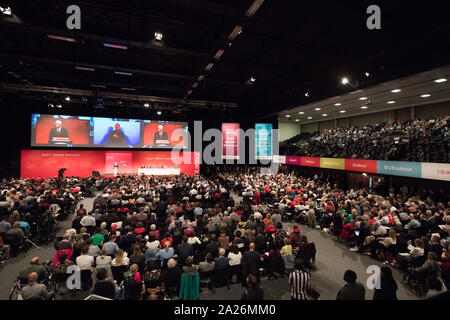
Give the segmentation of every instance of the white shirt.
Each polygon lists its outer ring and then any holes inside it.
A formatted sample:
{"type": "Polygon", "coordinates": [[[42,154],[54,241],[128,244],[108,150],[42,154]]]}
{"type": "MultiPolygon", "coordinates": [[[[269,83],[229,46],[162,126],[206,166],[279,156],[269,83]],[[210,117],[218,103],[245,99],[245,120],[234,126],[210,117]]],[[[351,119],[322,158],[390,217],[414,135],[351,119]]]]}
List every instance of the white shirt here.
{"type": "Polygon", "coordinates": [[[242,256],[241,252],[239,252],[236,254],[232,252],[231,251],[228,255],[229,261],[229,265],[232,266],[241,264],[242,256]]]}
{"type": "Polygon", "coordinates": [[[94,257],[89,255],[80,255],[80,256],[76,258],[76,265],[82,270],[90,269],[93,265],[94,261],[94,257]]]}
{"type": "Polygon", "coordinates": [[[146,248],[149,249],[155,249],[160,247],[160,243],[159,240],[155,240],[151,242],[147,242],[146,244],[146,248]]]}
{"type": "Polygon", "coordinates": [[[96,220],[93,216],[89,215],[86,215],[81,219],[80,224],[85,227],[88,226],[96,226],[96,220]]]}

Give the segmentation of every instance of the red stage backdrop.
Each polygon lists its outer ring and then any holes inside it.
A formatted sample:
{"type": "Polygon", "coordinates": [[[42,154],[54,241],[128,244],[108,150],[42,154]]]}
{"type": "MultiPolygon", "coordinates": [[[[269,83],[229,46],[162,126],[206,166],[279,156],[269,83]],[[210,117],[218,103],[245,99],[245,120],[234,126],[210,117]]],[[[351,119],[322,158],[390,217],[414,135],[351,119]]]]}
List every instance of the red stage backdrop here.
{"type": "Polygon", "coordinates": [[[82,177],[91,175],[93,171],[98,171],[102,174],[112,174],[114,162],[119,163],[120,168],[118,173],[137,174],[138,169],[143,165],[157,167],[179,167],[181,172],[187,175],[194,175],[200,173],[199,152],[188,152],[191,160],[190,163],[183,163],[179,165],[175,165],[171,159],[171,151],[80,151],[66,150],[62,151],[48,150],[22,150],[21,155],[21,178],[45,178],[57,176],[57,171],[61,168],[67,168],[64,176],[78,176],[82,177]]]}
{"type": "Polygon", "coordinates": [[[48,145],[48,140],[51,128],[55,127],[55,120],[62,120],[62,127],[66,128],[68,132],[69,137],[74,145],[89,145],[89,141],[90,121],[86,120],[72,119],[58,119],[50,117],[40,117],[36,124],[36,144],[43,144],[48,145]]]}
{"type": "Polygon", "coordinates": [[[177,147],[183,146],[183,140],[181,136],[178,140],[179,141],[173,140],[172,139],[172,133],[177,129],[183,129],[184,127],[183,125],[179,124],[172,124],[150,123],[145,123],[144,125],[143,144],[145,145],[152,146],[153,144],[154,134],[158,131],[158,127],[159,125],[163,125],[163,132],[167,132],[169,140],[172,146],[179,146],[177,147]]]}

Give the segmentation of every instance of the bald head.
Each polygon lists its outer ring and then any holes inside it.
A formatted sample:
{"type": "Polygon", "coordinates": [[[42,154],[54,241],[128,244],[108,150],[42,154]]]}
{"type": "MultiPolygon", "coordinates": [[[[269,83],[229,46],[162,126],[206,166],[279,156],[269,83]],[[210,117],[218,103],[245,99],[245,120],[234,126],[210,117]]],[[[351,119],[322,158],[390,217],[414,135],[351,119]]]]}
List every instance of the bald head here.
{"type": "Polygon", "coordinates": [[[39,257],[33,257],[30,262],[31,265],[35,265],[39,264],[39,257]]]}
{"type": "Polygon", "coordinates": [[[250,243],[249,247],[252,252],[255,248],[255,244],[254,243],[250,243]]]}
{"type": "Polygon", "coordinates": [[[227,251],[223,248],[220,248],[219,253],[220,256],[224,256],[226,252],[227,251]]]}
{"type": "Polygon", "coordinates": [[[28,283],[33,283],[37,282],[37,276],[38,276],[36,272],[33,272],[29,274],[28,277],[28,283]]]}

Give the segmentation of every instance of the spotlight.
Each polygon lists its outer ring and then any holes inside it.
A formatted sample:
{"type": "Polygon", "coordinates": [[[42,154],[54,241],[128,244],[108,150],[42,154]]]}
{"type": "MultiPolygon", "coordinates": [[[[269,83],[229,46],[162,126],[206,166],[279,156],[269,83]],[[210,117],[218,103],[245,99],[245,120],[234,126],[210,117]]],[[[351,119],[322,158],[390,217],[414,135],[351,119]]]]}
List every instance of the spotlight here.
{"type": "Polygon", "coordinates": [[[255,82],[256,80],[256,78],[252,77],[250,78],[250,82],[255,82]]]}
{"type": "Polygon", "coordinates": [[[70,96],[66,96],[68,97],[65,97],[65,101],[70,101],[71,100],[70,96]]]}
{"type": "Polygon", "coordinates": [[[163,34],[160,32],[155,32],[154,35],[155,39],[159,41],[161,41],[163,37],[163,34]]]}
{"type": "Polygon", "coordinates": [[[148,103],[144,103],[144,107],[149,108],[150,106],[150,104],[148,103]]]}
{"type": "Polygon", "coordinates": [[[62,108],[62,105],[61,104],[57,104],[56,107],[58,108],[62,108]]]}
{"type": "Polygon", "coordinates": [[[365,76],[368,77],[370,77],[370,73],[369,72],[365,72],[365,76]]]}
{"type": "Polygon", "coordinates": [[[349,84],[349,81],[347,77],[343,77],[341,81],[343,85],[345,85],[349,84]]]}
{"type": "Polygon", "coordinates": [[[48,105],[49,108],[54,108],[54,105],[50,103],[48,105]]]}
{"type": "Polygon", "coordinates": [[[305,97],[309,97],[310,96],[309,92],[306,92],[305,95],[305,97]]]}
{"type": "Polygon", "coordinates": [[[5,15],[11,16],[12,15],[12,11],[10,7],[4,7],[6,8],[0,7],[0,12],[5,15]]]}
{"type": "Polygon", "coordinates": [[[161,115],[162,113],[159,109],[157,112],[157,115],[161,115]]]}

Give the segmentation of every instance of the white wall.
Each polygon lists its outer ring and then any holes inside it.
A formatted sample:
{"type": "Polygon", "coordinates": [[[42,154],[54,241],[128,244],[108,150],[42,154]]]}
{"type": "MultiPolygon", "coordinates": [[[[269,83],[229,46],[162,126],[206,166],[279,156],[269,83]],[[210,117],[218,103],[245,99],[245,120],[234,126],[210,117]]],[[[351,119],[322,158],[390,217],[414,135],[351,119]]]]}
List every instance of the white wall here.
{"type": "Polygon", "coordinates": [[[279,140],[280,142],[288,139],[299,134],[300,134],[300,125],[296,123],[284,122],[278,122],[279,136],[279,140]]]}

